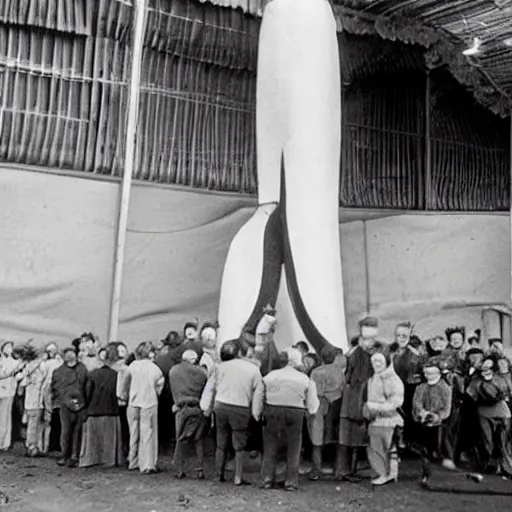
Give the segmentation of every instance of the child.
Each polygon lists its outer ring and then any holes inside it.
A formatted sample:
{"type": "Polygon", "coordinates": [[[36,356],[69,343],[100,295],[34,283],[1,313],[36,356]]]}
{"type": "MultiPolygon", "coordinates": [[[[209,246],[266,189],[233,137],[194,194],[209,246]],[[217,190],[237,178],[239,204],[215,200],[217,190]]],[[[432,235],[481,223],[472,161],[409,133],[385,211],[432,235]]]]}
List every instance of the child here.
{"type": "Polygon", "coordinates": [[[440,441],[442,422],[450,416],[452,401],[452,389],[442,378],[439,362],[433,359],[429,359],[424,366],[424,374],[426,381],[417,387],[413,399],[413,417],[415,421],[419,423],[418,437],[421,444],[422,466],[422,480],[425,484],[430,475],[430,459],[435,458],[439,455],[440,447],[440,441]]]}

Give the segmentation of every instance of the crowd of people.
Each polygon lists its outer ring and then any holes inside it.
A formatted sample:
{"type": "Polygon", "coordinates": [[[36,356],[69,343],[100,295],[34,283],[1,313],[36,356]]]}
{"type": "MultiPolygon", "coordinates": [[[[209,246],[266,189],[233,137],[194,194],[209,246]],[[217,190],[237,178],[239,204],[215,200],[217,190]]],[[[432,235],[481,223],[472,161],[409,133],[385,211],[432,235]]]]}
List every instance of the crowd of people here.
{"type": "Polygon", "coordinates": [[[205,438],[211,435],[215,441],[215,480],[226,481],[226,465],[231,456],[234,460],[234,485],[244,485],[244,455],[248,450],[253,458],[261,452],[260,488],[275,487],[278,462],[285,464],[284,489],[292,491],[298,489],[300,460],[308,458],[311,468],[307,476],[316,482],[325,475],[324,460],[333,453],[333,473],[336,480],[358,482],[361,463],[365,459],[374,471],[373,486],[397,481],[400,459],[408,455],[421,457],[423,479],[429,479],[431,462],[437,461],[449,471],[468,466],[476,470],[512,477],[511,399],[512,385],[510,366],[500,339],[489,339],[484,348],[479,331],[466,335],[464,327],[453,327],[430,339],[421,341],[407,322],[397,324],[393,343],[379,342],[378,320],[369,316],[359,322],[359,334],[352,339],[348,353],[328,345],[316,354],[304,340],[280,352],[273,341],[274,311],[264,313],[269,329],[245,333],[216,349],[216,324],[187,322],[182,334],[172,331],[159,343],[143,342],[131,354],[123,342],[112,342],[102,347],[94,335],[86,332],[61,351],[55,342],[40,351],[30,342],[19,347],[8,340],[1,345],[0,368],[0,451],[8,450],[16,440],[23,440],[29,457],[44,456],[53,451],[60,451],[59,465],[71,467],[124,466],[147,475],[158,472],[159,446],[174,445],[173,468],[176,478],[185,479],[188,465],[187,444],[194,448],[196,479],[204,479],[205,438]]]}

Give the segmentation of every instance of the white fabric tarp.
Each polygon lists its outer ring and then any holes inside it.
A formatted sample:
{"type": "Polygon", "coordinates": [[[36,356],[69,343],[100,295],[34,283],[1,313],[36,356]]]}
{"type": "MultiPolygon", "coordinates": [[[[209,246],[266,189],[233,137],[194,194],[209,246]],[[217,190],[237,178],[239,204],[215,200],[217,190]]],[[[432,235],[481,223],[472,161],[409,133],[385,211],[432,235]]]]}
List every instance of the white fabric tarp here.
{"type": "MultiPolygon", "coordinates": [[[[32,337],[39,344],[54,338],[62,345],[84,331],[93,331],[106,341],[109,314],[118,205],[118,183],[2,168],[0,172],[0,339],[23,341],[32,337]]],[[[410,318],[419,324],[447,306],[467,307],[475,304],[510,304],[510,231],[508,215],[404,215],[375,218],[364,213],[342,212],[340,227],[346,314],[349,334],[354,333],[359,315],[367,309],[368,293],[371,312],[382,318],[385,336],[391,335],[393,323],[398,319],[410,318]],[[370,218],[366,221],[366,244],[363,218],[370,218]]],[[[255,200],[238,196],[136,185],[133,189],[128,231],[121,308],[120,337],[133,347],[138,341],[161,339],[170,329],[181,330],[184,322],[197,317],[201,321],[216,319],[221,278],[225,258],[232,238],[254,211],[255,200]]],[[[469,318],[467,310],[463,313],[450,312],[450,322],[469,318]]],[[[430,322],[424,329],[425,334],[434,328],[430,322]]]]}

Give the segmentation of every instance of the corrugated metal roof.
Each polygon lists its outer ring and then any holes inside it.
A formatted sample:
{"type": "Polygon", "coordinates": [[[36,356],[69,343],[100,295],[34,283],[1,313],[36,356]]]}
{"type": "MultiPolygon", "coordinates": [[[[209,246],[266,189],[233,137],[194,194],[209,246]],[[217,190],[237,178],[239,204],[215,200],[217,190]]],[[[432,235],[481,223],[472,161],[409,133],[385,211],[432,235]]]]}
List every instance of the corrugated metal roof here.
{"type": "MultiPolygon", "coordinates": [[[[507,116],[512,108],[512,0],[332,0],[339,29],[361,34],[375,33],[386,39],[395,39],[410,43],[422,44],[430,50],[427,59],[432,66],[447,64],[453,74],[462,84],[471,89],[478,100],[493,111],[507,116]],[[480,43],[480,51],[474,55],[466,56],[461,53],[474,43],[476,37],[480,43]]],[[[251,15],[260,16],[268,0],[200,0],[224,7],[238,8],[251,15]]]]}

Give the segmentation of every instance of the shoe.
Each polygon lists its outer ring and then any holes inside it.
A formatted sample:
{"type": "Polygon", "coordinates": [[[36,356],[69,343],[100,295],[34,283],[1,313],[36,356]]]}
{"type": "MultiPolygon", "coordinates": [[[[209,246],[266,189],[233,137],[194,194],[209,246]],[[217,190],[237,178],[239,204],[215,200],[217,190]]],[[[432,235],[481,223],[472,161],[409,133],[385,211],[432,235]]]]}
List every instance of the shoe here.
{"type": "Polygon", "coordinates": [[[69,459],[71,460],[67,461],[67,467],[72,468],[76,468],[78,465],[78,461],[75,459],[69,459]]]}
{"type": "Polygon", "coordinates": [[[285,491],[289,492],[293,492],[298,490],[298,486],[296,484],[290,483],[285,483],[284,488],[285,491]]]}
{"type": "Polygon", "coordinates": [[[62,467],[66,465],[67,464],[67,460],[63,458],[59,458],[61,459],[58,459],[56,463],[57,463],[57,465],[62,467]]]}
{"type": "Polygon", "coordinates": [[[186,475],[184,471],[179,471],[175,474],[175,478],[178,479],[182,479],[186,478],[186,475]]]}
{"type": "Polygon", "coordinates": [[[205,478],[205,474],[202,468],[196,470],[196,475],[198,480],[204,480],[205,478]]]}
{"type": "Polygon", "coordinates": [[[215,477],[215,481],[222,483],[225,483],[226,481],[224,474],[220,474],[215,477]]]}
{"type": "Polygon", "coordinates": [[[352,483],[358,483],[362,481],[362,477],[355,475],[341,475],[336,478],[338,481],[352,483]]]}
{"type": "Polygon", "coordinates": [[[457,469],[457,468],[453,461],[449,459],[443,459],[441,464],[443,468],[453,471],[456,471],[457,469]]]}
{"type": "Polygon", "coordinates": [[[140,473],[147,475],[157,474],[163,472],[158,468],[151,468],[149,469],[144,470],[140,473]]]}
{"type": "Polygon", "coordinates": [[[237,480],[239,479],[235,479],[234,481],[234,485],[237,486],[248,486],[252,485],[251,483],[243,479],[237,480]]]}
{"type": "Polygon", "coordinates": [[[273,485],[273,483],[271,479],[267,477],[260,483],[259,488],[267,490],[272,489],[273,485]]]}
{"type": "Polygon", "coordinates": [[[321,475],[318,471],[313,469],[308,474],[308,479],[311,481],[318,481],[321,479],[321,475]]]}
{"type": "Polygon", "coordinates": [[[396,482],[397,478],[395,477],[385,476],[381,476],[371,481],[371,484],[375,486],[381,486],[391,482],[396,482]]]}

